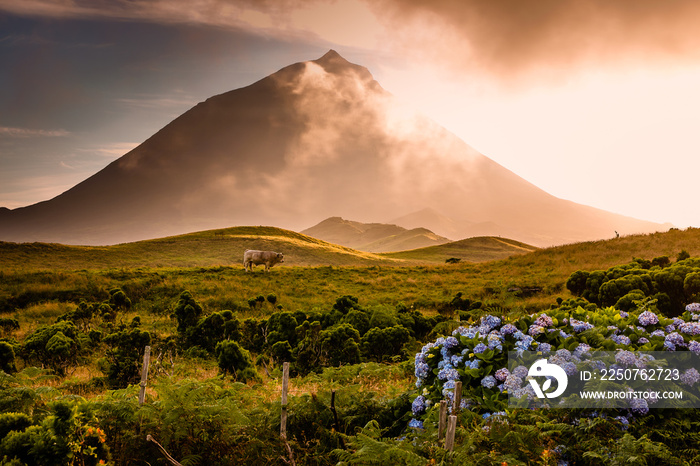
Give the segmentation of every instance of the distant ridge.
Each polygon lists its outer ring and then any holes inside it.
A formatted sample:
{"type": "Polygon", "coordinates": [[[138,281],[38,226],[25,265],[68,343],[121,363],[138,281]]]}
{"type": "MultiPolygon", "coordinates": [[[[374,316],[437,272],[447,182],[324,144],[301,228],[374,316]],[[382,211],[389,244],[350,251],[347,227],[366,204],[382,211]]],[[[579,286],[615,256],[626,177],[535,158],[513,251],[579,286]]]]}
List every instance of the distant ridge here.
{"type": "Polygon", "coordinates": [[[408,250],[447,243],[449,239],[440,236],[425,228],[417,228],[407,229],[393,224],[373,223],[365,223],[348,220],[338,217],[330,217],[314,226],[303,230],[301,233],[333,243],[353,248],[358,250],[378,253],[408,250]]]}
{"type": "Polygon", "coordinates": [[[405,251],[384,254],[384,256],[404,260],[421,260],[435,262],[445,262],[450,259],[456,259],[467,262],[484,262],[502,259],[534,252],[540,248],[506,238],[483,236],[469,238],[444,244],[405,251]]]}

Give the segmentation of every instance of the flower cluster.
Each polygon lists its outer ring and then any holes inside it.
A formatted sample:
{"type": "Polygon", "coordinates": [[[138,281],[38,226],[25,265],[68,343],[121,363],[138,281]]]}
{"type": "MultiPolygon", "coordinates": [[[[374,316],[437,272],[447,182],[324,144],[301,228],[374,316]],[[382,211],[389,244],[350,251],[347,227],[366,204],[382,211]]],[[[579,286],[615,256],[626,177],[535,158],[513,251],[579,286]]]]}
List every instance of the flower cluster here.
{"type": "MultiPolygon", "coordinates": [[[[415,374],[419,395],[413,402],[413,414],[417,417],[423,416],[441,398],[453,399],[455,381],[461,380],[463,388],[463,405],[476,401],[471,409],[488,410],[483,400],[491,400],[488,406],[504,406],[508,395],[535,397],[534,389],[528,382],[528,368],[521,366],[510,370],[506,369],[508,352],[536,351],[552,363],[557,363],[570,375],[575,374],[581,360],[588,360],[593,367],[601,361],[589,360],[587,355],[596,350],[611,351],[610,341],[617,347],[613,368],[643,368],[649,361],[643,357],[636,357],[633,351],[690,351],[700,356],[700,303],[688,304],[683,318],[668,319],[644,308],[626,313],[611,307],[594,311],[582,309],[552,309],[546,314],[524,316],[509,322],[494,315],[487,315],[471,325],[458,327],[452,334],[425,345],[415,358],[415,374]],[[601,337],[592,338],[587,331],[597,333],[601,337]],[[592,347],[594,340],[598,346],[592,347]]],[[[641,399],[630,405],[630,415],[645,415],[656,399],[641,399]]],[[[693,368],[683,372],[680,382],[690,386],[700,382],[700,373],[693,368]]]]}
{"type": "Polygon", "coordinates": [[[643,326],[656,325],[659,321],[658,316],[652,312],[648,311],[644,311],[639,315],[638,320],[639,324],[643,326]]]}

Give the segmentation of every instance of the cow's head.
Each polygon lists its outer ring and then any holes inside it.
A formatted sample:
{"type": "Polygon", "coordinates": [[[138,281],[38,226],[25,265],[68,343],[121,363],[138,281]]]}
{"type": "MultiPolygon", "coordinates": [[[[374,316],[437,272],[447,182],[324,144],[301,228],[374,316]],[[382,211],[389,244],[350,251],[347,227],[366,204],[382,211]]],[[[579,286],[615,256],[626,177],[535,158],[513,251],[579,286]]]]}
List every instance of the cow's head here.
{"type": "Polygon", "coordinates": [[[280,263],[284,262],[283,258],[283,254],[281,253],[277,253],[277,262],[280,263]]]}

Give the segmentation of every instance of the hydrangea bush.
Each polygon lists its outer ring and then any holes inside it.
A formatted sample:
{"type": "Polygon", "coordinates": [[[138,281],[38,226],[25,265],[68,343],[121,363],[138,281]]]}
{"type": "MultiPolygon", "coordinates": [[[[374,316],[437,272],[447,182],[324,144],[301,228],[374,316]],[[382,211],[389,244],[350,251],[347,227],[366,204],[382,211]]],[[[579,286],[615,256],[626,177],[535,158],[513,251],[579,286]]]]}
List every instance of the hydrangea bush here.
{"type": "MultiPolygon", "coordinates": [[[[415,357],[416,386],[419,392],[412,405],[414,418],[410,427],[420,427],[422,418],[442,399],[453,401],[455,382],[459,380],[463,383],[462,408],[469,408],[483,414],[485,420],[495,414],[502,415],[508,400],[508,393],[532,388],[524,383],[528,370],[522,365],[511,371],[507,369],[508,351],[535,351],[559,364],[570,374],[576,372],[576,364],[584,354],[592,350],[617,351],[616,362],[621,365],[634,364],[635,355],[630,351],[691,351],[700,355],[700,303],[689,304],[682,316],[671,319],[655,313],[654,301],[648,301],[640,304],[636,311],[624,312],[611,307],[591,311],[580,307],[572,308],[566,305],[544,313],[521,317],[510,322],[506,318],[489,315],[483,317],[476,323],[455,329],[452,334],[425,345],[415,357]]],[[[632,405],[627,416],[648,414],[648,408],[644,399],[632,405]]],[[[682,382],[691,385],[700,382],[700,372],[690,370],[683,374],[682,382]]],[[[629,419],[618,417],[624,426],[629,419]]]]}

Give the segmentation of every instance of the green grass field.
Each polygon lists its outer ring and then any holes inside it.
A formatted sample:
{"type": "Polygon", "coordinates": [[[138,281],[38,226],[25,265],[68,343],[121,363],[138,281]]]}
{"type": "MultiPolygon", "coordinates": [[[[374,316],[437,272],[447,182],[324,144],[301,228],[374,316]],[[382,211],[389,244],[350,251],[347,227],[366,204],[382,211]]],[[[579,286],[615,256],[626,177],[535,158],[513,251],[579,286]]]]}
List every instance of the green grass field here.
{"type": "MultiPolygon", "coordinates": [[[[354,295],[373,322],[396,320],[397,308],[407,308],[434,317],[459,293],[470,300],[482,302],[482,309],[467,312],[463,317],[475,319],[486,312],[515,317],[548,309],[559,299],[572,297],[564,284],[573,271],[606,269],[638,258],[650,260],[665,255],[673,261],[681,251],[700,257],[700,229],[640,235],[540,249],[502,238],[475,238],[430,248],[387,254],[365,253],[327,243],[300,234],[269,227],[240,227],[105,247],[0,243],[0,318],[18,319],[19,329],[4,330],[3,339],[18,348],[36,330],[54,324],[59,317],[77,309],[79,301],[106,302],[115,288],[121,289],[134,305],[120,312],[115,323],[98,323],[104,333],[127,327],[138,316],[141,330],[150,332],[159,348],[178,336],[174,314],[179,295],[187,289],[203,308],[203,316],[230,309],[241,322],[247,319],[263,321],[281,310],[310,315],[329,315],[339,296],[354,295]],[[247,248],[276,250],[285,253],[285,262],[265,273],[260,266],[252,273],[242,270],[242,252],[247,248]],[[445,264],[445,259],[462,258],[458,264],[445,264]]],[[[171,364],[159,359],[149,385],[150,406],[141,409],[134,404],[135,387],[110,392],[101,383],[106,346],[98,344],[99,352],[84,352],[66,375],[58,377],[35,372],[18,357],[19,376],[0,376],[0,398],[5,410],[36,410],[53,413],[51,404],[67,395],[98,412],[113,452],[113,464],[130,464],[128,440],[138,446],[139,456],[154,461],[160,455],[142,440],[124,433],[150,428],[181,458],[209,457],[195,446],[199,435],[221,438],[203,443],[237,459],[248,456],[274,464],[286,464],[286,451],[275,445],[275,410],[279,411],[280,367],[264,360],[256,367],[261,377],[258,383],[239,384],[220,376],[214,355],[175,352],[171,364]],[[188,418],[182,430],[172,427],[173,419],[188,418]],[[233,439],[249,451],[230,450],[233,439]],[[109,420],[115,416],[123,420],[109,431],[109,420]],[[217,409],[230,414],[228,422],[216,416],[217,409]]],[[[369,422],[377,419],[391,435],[398,435],[406,419],[386,421],[416,393],[410,358],[426,341],[411,341],[403,356],[392,363],[365,363],[328,369],[292,380],[292,424],[297,431],[291,442],[299,464],[330,464],[330,445],[340,449],[345,441],[380,448],[383,444],[361,444],[373,435],[369,422]],[[330,390],[338,390],[338,403],[346,440],[339,440],[329,413],[330,390]],[[355,432],[364,426],[368,437],[354,437],[355,432]]],[[[539,430],[528,434],[531,420],[523,420],[517,434],[521,440],[533,434],[531,464],[551,464],[545,454],[551,446],[539,430]]],[[[481,438],[472,451],[484,459],[501,437],[495,430],[492,438],[481,438]]],[[[449,321],[437,326],[430,339],[460,323],[449,321]]],[[[460,429],[464,438],[485,435],[464,425],[460,429]]],[[[509,453],[499,453],[497,465],[509,460],[509,453]]],[[[440,459],[439,448],[423,456],[440,459]]],[[[461,464],[445,456],[445,464],[461,464]]],[[[542,416],[537,422],[555,422],[542,416]]],[[[373,458],[386,458],[373,451],[373,458]]],[[[598,432],[596,439],[608,438],[598,432]]]]}

